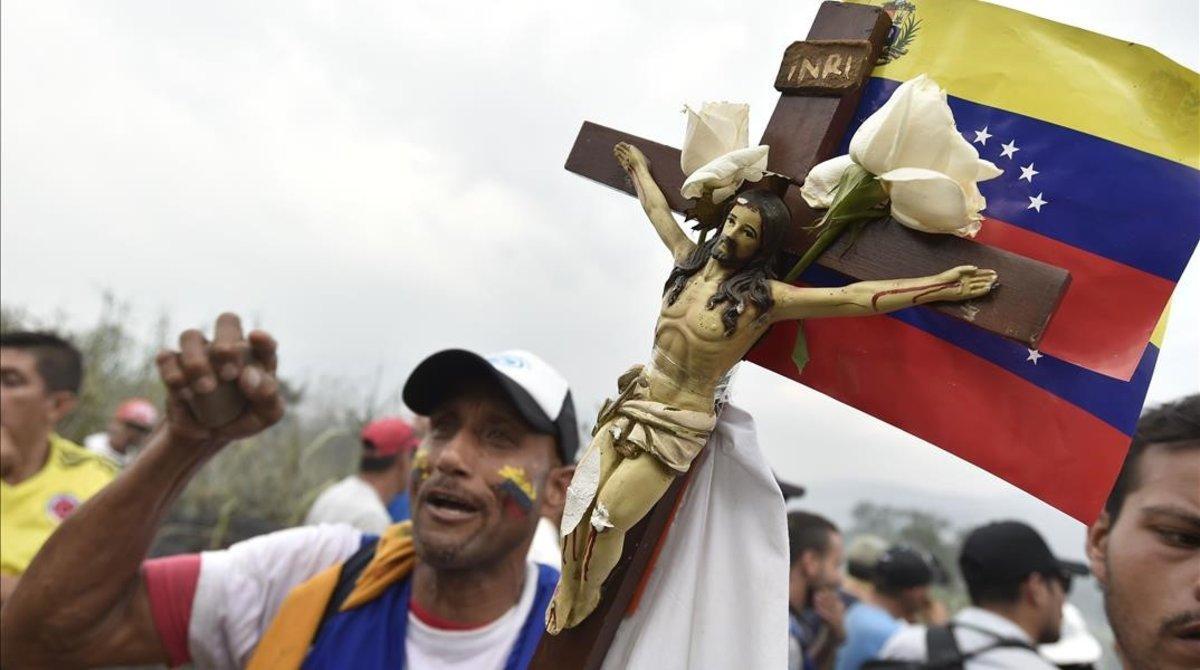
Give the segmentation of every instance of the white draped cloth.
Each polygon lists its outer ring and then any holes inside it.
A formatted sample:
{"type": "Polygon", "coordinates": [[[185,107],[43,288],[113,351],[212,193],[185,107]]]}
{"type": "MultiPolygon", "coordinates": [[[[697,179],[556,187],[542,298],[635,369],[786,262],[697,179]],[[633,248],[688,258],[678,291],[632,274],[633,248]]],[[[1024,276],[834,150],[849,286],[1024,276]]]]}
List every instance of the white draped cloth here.
{"type": "Polygon", "coordinates": [[[697,465],[635,613],[621,623],[604,663],[603,670],[679,670],[786,667],[788,648],[788,548],[784,502],[779,488],[760,451],[753,417],[735,405],[725,406],[703,456],[697,465]]]}

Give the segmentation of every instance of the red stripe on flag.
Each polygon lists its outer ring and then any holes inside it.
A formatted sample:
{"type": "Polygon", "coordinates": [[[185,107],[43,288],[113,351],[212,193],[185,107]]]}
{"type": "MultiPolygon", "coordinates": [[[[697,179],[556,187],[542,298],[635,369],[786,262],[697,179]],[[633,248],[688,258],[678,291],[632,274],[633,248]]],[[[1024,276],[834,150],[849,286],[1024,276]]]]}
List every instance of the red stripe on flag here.
{"type": "Polygon", "coordinates": [[[1087,524],[1097,516],[1121,466],[1130,438],[1082,409],[965,350],[900,321],[885,317],[814,319],[804,323],[811,358],[802,375],[797,375],[791,356],[797,326],[795,322],[777,324],[750,354],[748,360],[813,388],[943,448],[1025,490],[1087,524]]]}
{"type": "Polygon", "coordinates": [[[1041,352],[1099,373],[1127,381],[1132,377],[1175,285],[1168,280],[996,219],[985,219],[976,241],[1067,269],[1071,274],[1071,283],[1039,346],[1041,352]],[[1101,343],[1096,340],[1101,333],[1104,339],[1101,343]]]}

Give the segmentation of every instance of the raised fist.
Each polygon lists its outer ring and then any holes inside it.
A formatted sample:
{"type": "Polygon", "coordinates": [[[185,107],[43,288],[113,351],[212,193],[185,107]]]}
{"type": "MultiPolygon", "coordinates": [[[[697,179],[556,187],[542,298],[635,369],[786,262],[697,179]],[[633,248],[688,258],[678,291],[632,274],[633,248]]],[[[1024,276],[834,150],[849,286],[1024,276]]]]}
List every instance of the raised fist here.
{"type": "Polygon", "coordinates": [[[256,330],[243,337],[239,316],[225,312],[217,320],[211,343],[198,329],[187,330],[180,335],[178,351],[162,350],[156,360],[161,377],[168,390],[166,428],[177,437],[187,441],[212,442],[219,448],[230,441],[259,433],[274,424],[283,416],[284,408],[276,378],[276,343],[268,333],[256,330]]]}

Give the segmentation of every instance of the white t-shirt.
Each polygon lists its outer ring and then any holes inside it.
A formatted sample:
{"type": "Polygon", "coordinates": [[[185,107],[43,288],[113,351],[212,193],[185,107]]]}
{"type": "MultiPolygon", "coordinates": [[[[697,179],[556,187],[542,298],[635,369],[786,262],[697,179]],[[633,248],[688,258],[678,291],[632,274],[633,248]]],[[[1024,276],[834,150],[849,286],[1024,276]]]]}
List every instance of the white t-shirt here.
{"type": "Polygon", "coordinates": [[[406,643],[406,667],[416,670],[503,670],[514,644],[529,614],[536,592],[538,569],[534,563],[528,562],[523,590],[519,602],[498,619],[482,627],[469,630],[444,630],[426,624],[410,610],[406,643]]]}
{"type": "MultiPolygon", "coordinates": [[[[975,607],[969,607],[958,613],[952,620],[966,625],[955,627],[955,637],[961,653],[966,654],[993,645],[999,637],[1031,643],[1029,636],[1012,621],[997,614],[975,607]],[[973,628],[989,631],[990,635],[973,628]]],[[[1013,647],[1005,647],[982,652],[966,661],[963,670],[1057,670],[1056,667],[1033,650],[1013,647]]],[[[927,656],[924,626],[909,626],[896,633],[885,645],[878,658],[889,660],[924,661],[927,656]]]]}
{"type": "MultiPolygon", "coordinates": [[[[187,628],[187,645],[194,667],[227,670],[243,668],[290,590],[325,568],[345,561],[361,547],[363,533],[349,526],[324,524],[290,529],[243,541],[226,550],[201,553],[199,573],[187,628]]],[[[440,630],[418,619],[410,609],[406,642],[407,667],[416,670],[471,670],[502,669],[531,610],[538,581],[538,566],[528,561],[523,589],[517,604],[497,620],[476,630],[440,630]]]]}
{"type": "Polygon", "coordinates": [[[264,632],[276,615],[287,594],[296,586],[328,567],[345,561],[361,547],[363,533],[349,525],[324,525],[293,528],[249,539],[221,551],[203,552],[188,627],[188,649],[195,667],[219,670],[233,670],[245,667],[264,632]]]}
{"type": "Polygon", "coordinates": [[[325,523],[344,523],[370,534],[381,534],[392,522],[386,507],[374,488],[356,475],[351,475],[323,491],[314,502],[305,519],[305,525],[315,525],[325,523]]]}

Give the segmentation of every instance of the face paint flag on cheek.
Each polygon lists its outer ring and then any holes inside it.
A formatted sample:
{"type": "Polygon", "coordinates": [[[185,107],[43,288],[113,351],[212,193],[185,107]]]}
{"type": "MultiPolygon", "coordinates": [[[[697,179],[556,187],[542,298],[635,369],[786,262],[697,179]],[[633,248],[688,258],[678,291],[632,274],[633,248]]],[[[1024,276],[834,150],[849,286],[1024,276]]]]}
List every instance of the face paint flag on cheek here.
{"type": "Polygon", "coordinates": [[[428,460],[428,450],[421,448],[414,453],[410,474],[411,490],[415,490],[424,480],[428,478],[431,469],[428,460]]]}
{"type": "Polygon", "coordinates": [[[516,466],[505,466],[496,471],[502,480],[496,489],[504,502],[504,506],[507,511],[515,516],[526,516],[531,511],[536,498],[536,493],[528,478],[524,469],[516,466]]]}

